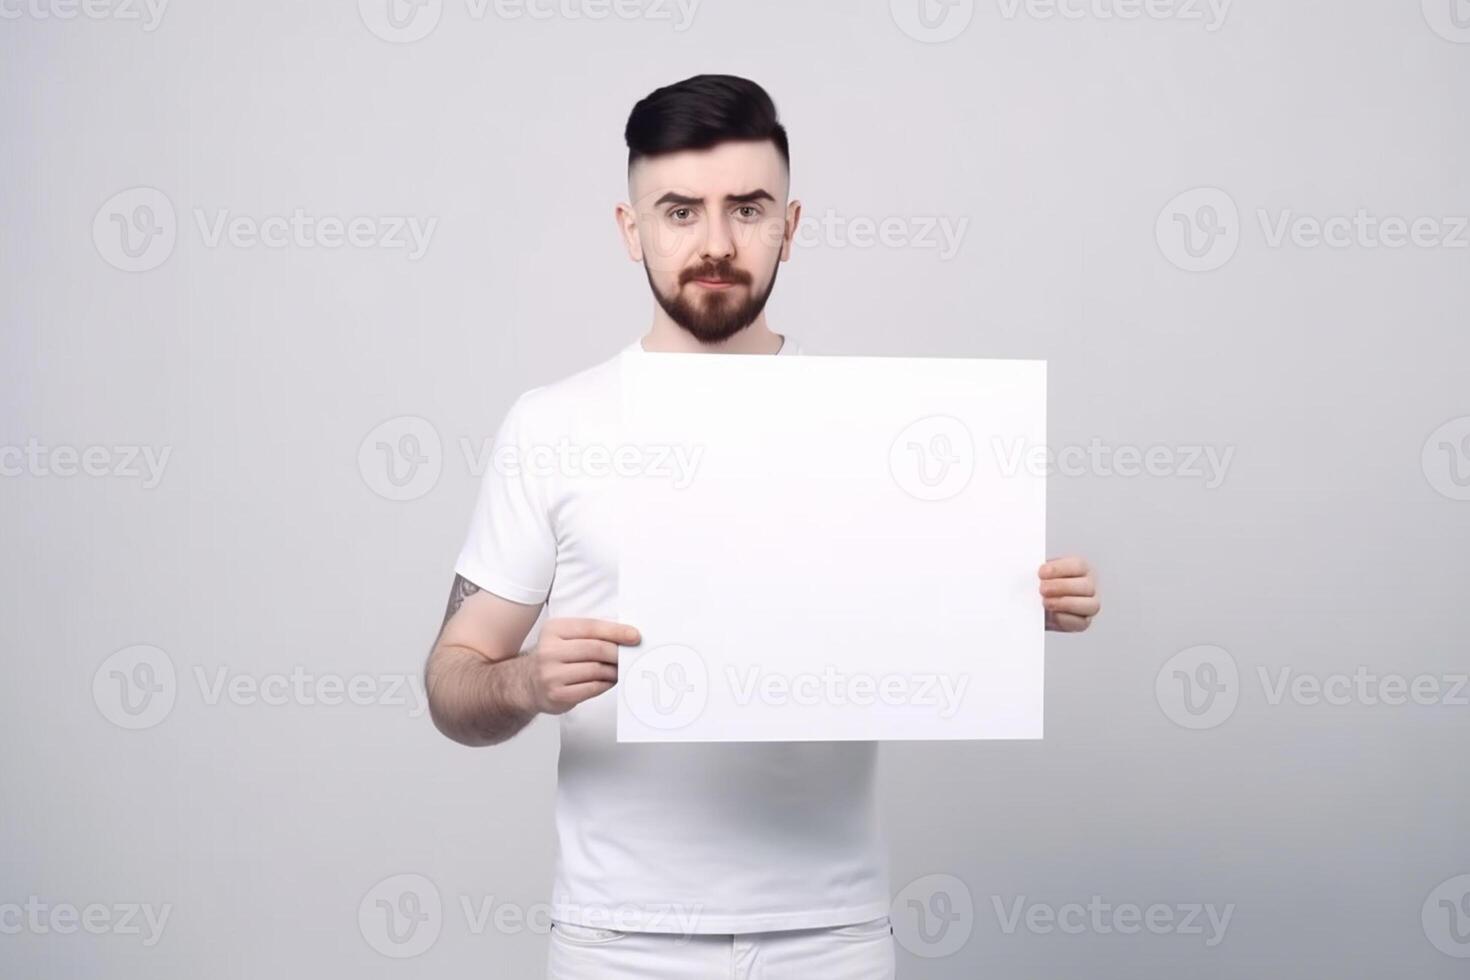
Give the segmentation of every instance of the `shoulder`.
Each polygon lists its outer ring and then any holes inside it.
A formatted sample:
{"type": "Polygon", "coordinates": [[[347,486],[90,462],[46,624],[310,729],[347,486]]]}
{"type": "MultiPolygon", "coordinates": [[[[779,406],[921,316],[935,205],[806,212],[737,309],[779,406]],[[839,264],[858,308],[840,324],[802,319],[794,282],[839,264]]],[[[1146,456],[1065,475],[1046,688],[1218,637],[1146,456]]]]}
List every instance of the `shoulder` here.
{"type": "Polygon", "coordinates": [[[618,397],[620,350],[612,356],[557,380],[526,389],[514,398],[507,412],[507,417],[519,425],[543,431],[547,428],[566,428],[580,418],[607,411],[614,407],[618,397]]]}

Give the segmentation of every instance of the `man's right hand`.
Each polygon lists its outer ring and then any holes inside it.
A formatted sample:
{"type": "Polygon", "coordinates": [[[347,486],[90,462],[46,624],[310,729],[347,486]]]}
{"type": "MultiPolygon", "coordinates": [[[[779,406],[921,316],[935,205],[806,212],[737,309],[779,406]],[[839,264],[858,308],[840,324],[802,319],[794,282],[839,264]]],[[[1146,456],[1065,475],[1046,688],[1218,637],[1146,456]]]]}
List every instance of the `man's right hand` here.
{"type": "Polygon", "coordinates": [[[638,630],[632,626],[611,621],[587,618],[556,618],[545,621],[536,648],[520,660],[530,705],[536,712],[560,715],[584,701],[608,691],[617,681],[618,646],[637,645],[641,640],[638,630]]]}
{"type": "Polygon", "coordinates": [[[425,679],[430,715],[437,728],[454,741],[473,746],[497,744],[513,736],[541,713],[563,714],[579,703],[607,691],[617,680],[617,646],[640,643],[639,631],[627,625],[602,620],[575,618],[547,619],[531,652],[521,652],[545,604],[517,603],[481,589],[472,582],[456,574],[441,628],[426,664],[425,679]]]}

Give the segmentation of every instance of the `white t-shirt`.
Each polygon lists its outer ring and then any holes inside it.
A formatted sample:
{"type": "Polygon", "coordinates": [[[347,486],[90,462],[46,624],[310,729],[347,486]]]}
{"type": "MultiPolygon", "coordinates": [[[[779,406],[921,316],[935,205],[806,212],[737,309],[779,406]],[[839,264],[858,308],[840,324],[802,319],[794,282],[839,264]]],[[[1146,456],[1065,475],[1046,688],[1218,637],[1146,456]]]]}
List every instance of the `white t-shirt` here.
{"type": "MultiPolygon", "coordinates": [[[[645,932],[738,933],[822,927],[867,921],[889,912],[887,857],[879,829],[874,787],[876,742],[617,743],[615,731],[617,687],[560,715],[561,742],[556,803],[558,847],[551,917],[574,924],[645,932]]],[[[524,392],[510,407],[497,432],[494,464],[487,466],[469,532],[455,566],[457,573],[486,591],[523,604],[547,603],[546,616],[619,620],[617,521],[608,455],[620,445],[617,428],[621,410],[619,358],[615,356],[567,378],[524,392]]],[[[778,355],[799,354],[801,349],[788,336],[778,355]]],[[[624,350],[646,353],[637,339],[624,350]]]]}

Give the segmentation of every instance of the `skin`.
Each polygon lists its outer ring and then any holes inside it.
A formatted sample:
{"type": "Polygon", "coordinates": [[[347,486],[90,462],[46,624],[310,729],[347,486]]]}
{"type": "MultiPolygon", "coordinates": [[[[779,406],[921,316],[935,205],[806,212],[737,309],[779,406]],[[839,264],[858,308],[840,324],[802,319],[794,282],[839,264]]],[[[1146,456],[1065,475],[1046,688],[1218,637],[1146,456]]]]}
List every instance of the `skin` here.
{"type": "MultiPolygon", "coordinates": [[[[770,330],[763,308],[747,325],[718,340],[701,339],[670,316],[664,303],[676,303],[707,327],[770,290],[780,264],[789,261],[801,211],[800,201],[788,201],[789,173],[775,146],[770,141],[737,141],[638,161],[629,171],[629,200],[615,206],[615,220],[630,261],[642,264],[655,297],[652,326],[641,342],[648,352],[774,354],[786,339],[770,330]],[[709,290],[697,280],[716,272],[732,284],[709,290]]],[[[542,607],[505,600],[456,575],[438,636],[428,657],[425,676],[431,717],[439,730],[454,741],[473,746],[496,744],[513,736],[539,714],[561,714],[584,701],[605,693],[617,682],[618,647],[638,645],[642,637],[633,625],[587,618],[548,618],[530,649],[523,649],[542,607]]],[[[1037,570],[1047,630],[1070,633],[1086,630],[1100,610],[1094,573],[1084,558],[1069,556],[1050,559],[1037,570]]]]}

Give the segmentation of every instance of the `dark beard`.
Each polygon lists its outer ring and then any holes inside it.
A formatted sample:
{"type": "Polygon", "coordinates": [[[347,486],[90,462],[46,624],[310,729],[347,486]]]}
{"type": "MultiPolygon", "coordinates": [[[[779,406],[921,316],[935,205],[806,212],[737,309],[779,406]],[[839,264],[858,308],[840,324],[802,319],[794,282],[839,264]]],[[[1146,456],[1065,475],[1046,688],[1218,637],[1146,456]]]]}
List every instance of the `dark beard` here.
{"type": "Polygon", "coordinates": [[[736,303],[722,291],[711,292],[692,301],[685,298],[681,290],[685,284],[697,277],[718,278],[749,285],[749,274],[728,265],[707,266],[681,272],[678,289],[673,297],[664,296],[653,282],[646,258],[644,263],[646,276],[657,301],[671,320],[702,343],[715,344],[729,339],[753,322],[762,312],[774,287],[780,263],[779,254],[769,282],[761,295],[750,295],[744,302],[736,303]]]}

